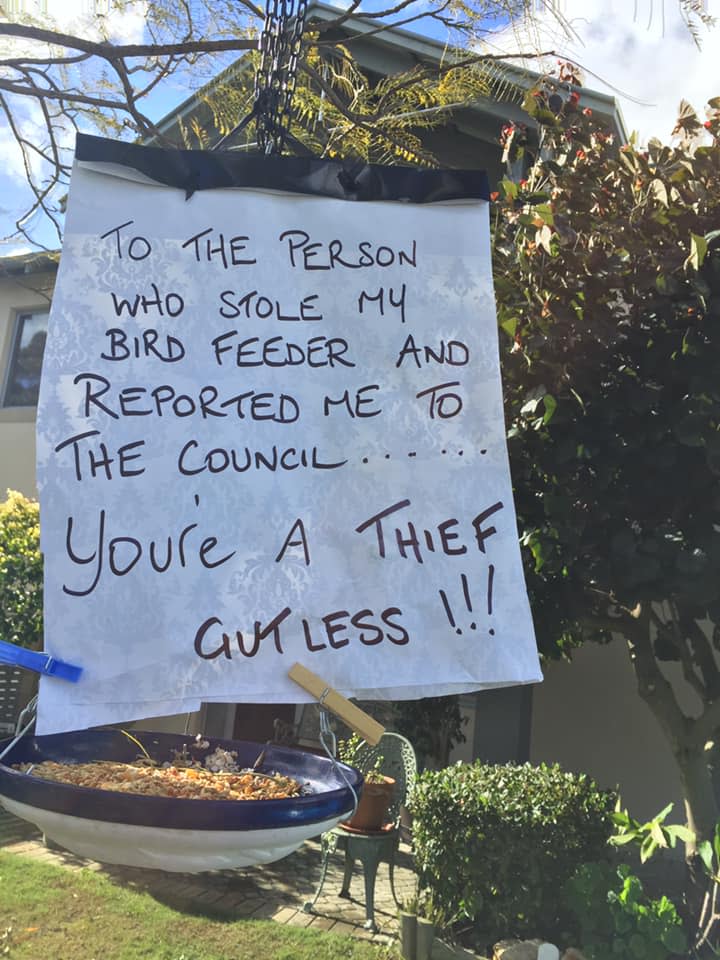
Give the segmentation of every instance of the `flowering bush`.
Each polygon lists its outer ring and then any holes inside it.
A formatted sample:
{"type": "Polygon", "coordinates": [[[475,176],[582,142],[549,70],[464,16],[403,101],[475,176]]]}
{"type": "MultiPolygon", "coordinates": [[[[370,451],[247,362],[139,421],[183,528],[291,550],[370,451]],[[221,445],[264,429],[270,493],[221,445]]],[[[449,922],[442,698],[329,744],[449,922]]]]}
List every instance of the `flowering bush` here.
{"type": "Polygon", "coordinates": [[[39,504],[14,491],[8,491],[7,499],[0,504],[0,639],[28,648],[38,648],[42,645],[43,622],[43,563],[39,545],[39,504]]]}
{"type": "Polygon", "coordinates": [[[720,394],[720,142],[720,98],[709,100],[708,130],[688,104],[682,105],[672,147],[652,139],[644,150],[633,142],[620,145],[594,114],[587,115],[583,94],[563,100],[559,92],[526,99],[526,107],[542,126],[542,148],[523,185],[504,180],[495,208],[494,263],[503,363],[505,408],[517,513],[538,644],[546,655],[567,654],[577,643],[621,637],[630,645],[638,692],[658,720],[677,764],[692,825],[701,841],[711,839],[718,813],[713,777],[720,764],[720,738],[715,736],[720,714],[720,668],[714,654],[720,639],[720,394]],[[678,664],[702,706],[691,711],[662,668],[667,660],[678,664]]]}

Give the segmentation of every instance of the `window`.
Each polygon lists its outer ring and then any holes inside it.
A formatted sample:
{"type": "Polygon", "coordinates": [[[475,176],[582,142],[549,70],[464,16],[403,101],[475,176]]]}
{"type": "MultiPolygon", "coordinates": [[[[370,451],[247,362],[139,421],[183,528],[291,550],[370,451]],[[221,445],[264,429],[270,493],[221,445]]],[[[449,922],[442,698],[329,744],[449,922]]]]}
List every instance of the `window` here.
{"type": "Polygon", "coordinates": [[[3,399],[3,407],[33,406],[37,404],[40,376],[47,331],[48,312],[39,312],[17,314],[16,327],[3,399]]]}

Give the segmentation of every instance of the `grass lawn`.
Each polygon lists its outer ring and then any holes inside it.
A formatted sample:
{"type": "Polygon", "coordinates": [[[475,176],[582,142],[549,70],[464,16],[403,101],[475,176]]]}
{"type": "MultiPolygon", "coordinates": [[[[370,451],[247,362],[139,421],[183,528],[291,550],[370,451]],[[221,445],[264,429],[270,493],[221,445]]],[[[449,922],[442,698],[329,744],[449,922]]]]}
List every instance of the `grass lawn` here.
{"type": "Polygon", "coordinates": [[[149,894],[126,889],[91,871],[71,871],[0,851],[0,957],[12,960],[38,960],[44,958],[62,960],[378,960],[396,960],[398,952],[339,935],[260,920],[228,920],[184,914],[158,903],[149,894]]]}

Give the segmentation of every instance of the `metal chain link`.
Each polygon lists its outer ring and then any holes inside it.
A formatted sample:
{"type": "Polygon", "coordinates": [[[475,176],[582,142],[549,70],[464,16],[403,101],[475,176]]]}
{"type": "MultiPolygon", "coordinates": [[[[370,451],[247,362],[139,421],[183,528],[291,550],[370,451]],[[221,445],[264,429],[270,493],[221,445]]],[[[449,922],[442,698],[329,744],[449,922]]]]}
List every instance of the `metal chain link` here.
{"type": "Polygon", "coordinates": [[[305,25],[308,4],[307,0],[266,0],[266,16],[259,42],[260,62],[255,79],[255,104],[258,147],[266,153],[281,153],[292,118],[292,102],[297,80],[297,68],[305,25]]]}

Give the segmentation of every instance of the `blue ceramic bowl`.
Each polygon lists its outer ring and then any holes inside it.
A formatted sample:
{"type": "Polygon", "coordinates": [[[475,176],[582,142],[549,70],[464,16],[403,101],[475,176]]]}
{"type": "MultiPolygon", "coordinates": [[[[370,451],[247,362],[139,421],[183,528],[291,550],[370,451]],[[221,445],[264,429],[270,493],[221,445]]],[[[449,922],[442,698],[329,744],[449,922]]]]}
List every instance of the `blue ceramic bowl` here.
{"type": "MultiPolygon", "coordinates": [[[[286,799],[238,801],[152,797],[80,787],[43,780],[13,769],[14,765],[50,760],[71,763],[105,760],[131,762],[139,756],[138,746],[118,730],[89,730],[37,737],[25,736],[0,760],[0,803],[12,813],[34,823],[48,836],[80,855],[107,862],[176,870],[191,871],[250,865],[275,860],[297,848],[306,839],[331,828],[352,811],[356,800],[348,783],[359,793],[363,784],[361,773],[327,757],[291,748],[240,741],[205,738],[211,746],[200,757],[219,747],[236,752],[239,767],[251,767],[264,749],[266,754],[259,770],[293,777],[305,786],[304,795],[286,799]]],[[[134,732],[150,756],[159,761],[171,760],[173,751],[194,745],[193,737],[171,734],[134,732]]]]}

